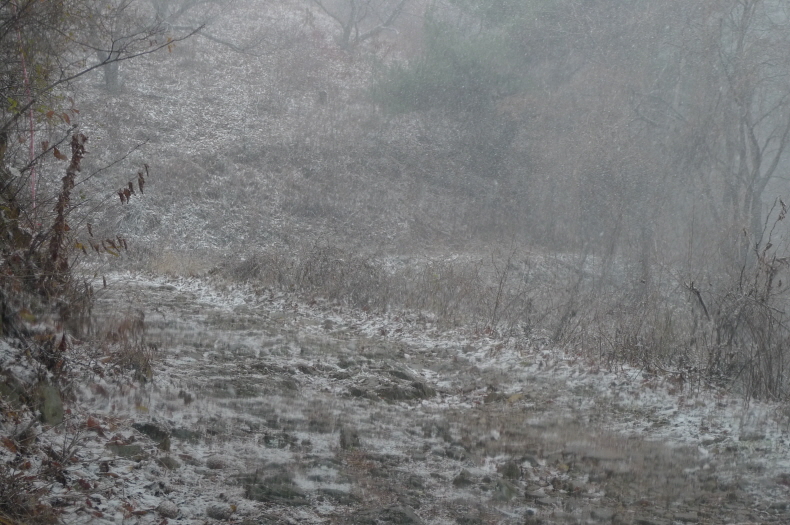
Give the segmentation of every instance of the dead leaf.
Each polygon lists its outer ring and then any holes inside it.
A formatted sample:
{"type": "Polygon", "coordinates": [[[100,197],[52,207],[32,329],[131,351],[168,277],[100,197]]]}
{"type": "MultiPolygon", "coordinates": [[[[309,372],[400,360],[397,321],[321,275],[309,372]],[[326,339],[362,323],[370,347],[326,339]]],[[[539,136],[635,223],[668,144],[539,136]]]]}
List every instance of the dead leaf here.
{"type": "Polygon", "coordinates": [[[55,157],[59,160],[67,161],[68,157],[60,152],[58,148],[54,146],[53,151],[53,153],[55,157]]]}
{"type": "Polygon", "coordinates": [[[7,437],[3,437],[0,441],[9,451],[15,454],[18,453],[18,449],[14,441],[7,437]]]}
{"type": "Polygon", "coordinates": [[[100,437],[105,437],[104,432],[100,424],[97,420],[92,417],[89,417],[85,424],[86,428],[89,430],[95,431],[100,437]]]}

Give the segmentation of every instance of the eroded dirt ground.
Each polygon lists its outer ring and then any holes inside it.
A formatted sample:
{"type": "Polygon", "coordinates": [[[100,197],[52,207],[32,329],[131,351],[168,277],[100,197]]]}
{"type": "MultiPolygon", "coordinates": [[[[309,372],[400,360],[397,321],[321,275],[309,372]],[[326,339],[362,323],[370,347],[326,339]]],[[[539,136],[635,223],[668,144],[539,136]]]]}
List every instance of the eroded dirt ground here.
{"type": "MultiPolygon", "coordinates": [[[[592,523],[654,524],[689,523],[790,523],[782,418],[771,420],[710,391],[691,392],[634,370],[602,370],[594,361],[569,357],[535,336],[502,340],[470,330],[440,331],[425,317],[390,314],[375,316],[320,302],[304,304],[266,290],[213,288],[196,281],[117,276],[99,300],[119,319],[145,312],[146,342],[155,357],[154,378],[143,386],[91,377],[81,396],[105,426],[113,425],[115,436],[90,435],[102,471],[87,465],[81,475],[101,479],[94,504],[105,511],[91,521],[210,523],[471,524],[592,523]],[[111,509],[120,494],[138,510],[132,515],[111,509]]],[[[90,514],[74,513],[65,519],[77,522],[90,514]]]]}

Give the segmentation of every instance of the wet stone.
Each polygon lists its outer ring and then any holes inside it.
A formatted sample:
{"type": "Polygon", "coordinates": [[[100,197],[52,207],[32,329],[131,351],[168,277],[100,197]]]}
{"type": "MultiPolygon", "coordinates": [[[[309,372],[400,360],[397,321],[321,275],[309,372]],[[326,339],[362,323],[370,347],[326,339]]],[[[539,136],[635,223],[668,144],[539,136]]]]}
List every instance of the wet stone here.
{"type": "Polygon", "coordinates": [[[490,392],[485,396],[483,400],[485,404],[488,404],[500,402],[504,402],[507,398],[505,394],[498,392],[490,392]]]}
{"type": "Polygon", "coordinates": [[[380,525],[384,524],[391,525],[421,525],[423,522],[416,514],[413,509],[406,506],[389,506],[368,510],[364,510],[353,515],[348,523],[351,525],[380,525]]]}
{"type": "Polygon", "coordinates": [[[521,470],[519,466],[516,462],[510,461],[502,465],[498,469],[499,473],[501,474],[503,478],[511,480],[516,480],[520,478],[521,474],[521,470]]]}
{"type": "Polygon", "coordinates": [[[233,509],[227,504],[212,504],[207,507],[206,514],[210,518],[218,520],[230,520],[233,513],[233,509]]]}
{"type": "Polygon", "coordinates": [[[169,456],[165,456],[167,457],[158,458],[157,463],[169,470],[175,470],[180,467],[180,463],[175,459],[169,456]]]}
{"type": "Polygon", "coordinates": [[[308,501],[305,492],[295,485],[291,479],[286,475],[280,475],[261,480],[257,478],[257,474],[246,476],[245,491],[245,497],[252,500],[289,506],[301,506],[308,505],[308,501]]]}
{"type": "Polygon", "coordinates": [[[675,520],[684,523],[697,523],[699,520],[697,513],[692,511],[693,512],[687,512],[675,514],[674,517],[675,520]]]}
{"type": "Polygon", "coordinates": [[[460,516],[456,518],[456,523],[459,525],[482,525],[485,523],[480,516],[460,516]]]}
{"type": "Polygon", "coordinates": [[[319,433],[323,434],[330,433],[332,429],[332,425],[330,421],[326,419],[316,419],[314,418],[309,420],[308,425],[308,430],[311,432],[319,433]]]}
{"type": "Polygon", "coordinates": [[[497,480],[496,487],[492,497],[495,501],[503,501],[501,502],[509,501],[519,496],[521,492],[518,486],[505,480],[497,480]]]}
{"type": "Polygon", "coordinates": [[[163,501],[157,506],[156,510],[162,517],[171,519],[175,519],[179,514],[179,510],[176,504],[170,501],[163,501]]]}
{"type": "Polygon", "coordinates": [[[464,448],[459,446],[450,446],[445,449],[444,453],[448,458],[456,460],[461,461],[468,459],[468,454],[464,448]]]}
{"type": "Polygon", "coordinates": [[[424,489],[424,484],[423,479],[419,476],[414,474],[410,475],[406,482],[406,486],[417,489],[424,489]]]}
{"type": "Polygon", "coordinates": [[[615,511],[611,509],[601,508],[595,508],[590,511],[591,518],[597,521],[602,522],[607,522],[613,520],[615,515],[615,511]]]}
{"type": "Polygon", "coordinates": [[[668,521],[655,518],[647,518],[641,517],[643,518],[636,518],[634,522],[637,525],[666,525],[668,521]]]}
{"type": "Polygon", "coordinates": [[[336,489],[324,488],[318,491],[318,493],[325,496],[330,498],[336,502],[341,505],[350,505],[360,502],[359,498],[351,493],[336,489]]]}
{"type": "Polygon", "coordinates": [[[466,487],[473,484],[472,476],[468,470],[464,469],[453,479],[453,486],[460,488],[466,487]]]}
{"type": "Polygon", "coordinates": [[[169,437],[170,433],[168,429],[162,425],[155,423],[134,423],[132,427],[156,442],[160,442],[169,437]]]}
{"type": "Polygon", "coordinates": [[[219,456],[212,456],[206,459],[206,465],[209,469],[216,470],[224,469],[228,462],[226,458],[219,456]]]}
{"type": "Polygon", "coordinates": [[[389,370],[389,374],[396,378],[401,379],[407,381],[414,381],[414,377],[408,372],[404,370],[396,368],[392,368],[394,369],[389,370]]]}
{"type": "Polygon", "coordinates": [[[113,443],[108,443],[105,447],[114,454],[120,457],[129,458],[141,459],[144,454],[142,446],[136,444],[124,445],[113,443]]]}
{"type": "Polygon", "coordinates": [[[541,491],[537,490],[530,490],[525,493],[526,500],[527,499],[528,500],[535,501],[540,499],[546,497],[545,493],[541,491]]]}
{"type": "Polygon", "coordinates": [[[200,433],[184,428],[180,428],[172,430],[171,437],[174,438],[192,443],[196,443],[200,441],[200,433]]]}

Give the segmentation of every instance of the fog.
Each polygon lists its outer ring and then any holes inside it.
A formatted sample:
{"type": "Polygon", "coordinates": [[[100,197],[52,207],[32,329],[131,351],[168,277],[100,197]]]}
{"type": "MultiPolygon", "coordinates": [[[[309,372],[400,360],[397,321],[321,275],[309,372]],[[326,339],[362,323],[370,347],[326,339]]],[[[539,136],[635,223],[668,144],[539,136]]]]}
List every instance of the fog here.
{"type": "Polygon", "coordinates": [[[790,368],[788,181],[790,129],[790,9],[782,0],[475,0],[0,0],[0,377],[0,523],[162,522],[469,524],[787,522],[790,368]]]}
{"type": "MultiPolygon", "coordinates": [[[[454,319],[468,315],[481,324],[504,319],[497,298],[463,296],[439,301],[405,288],[432,265],[449,265],[481,287],[513,295],[503,330],[544,328],[554,337],[606,349],[605,354],[662,367],[687,368],[706,378],[748,374],[753,394],[777,393],[777,369],[785,367],[782,276],[786,256],[784,188],[790,127],[786,7],[780,2],[661,1],[639,2],[449,2],[325,0],[261,7],[243,2],[171,3],[157,11],[179,35],[200,30],[165,53],[121,65],[122,85],[116,92],[88,77],[81,89],[94,90],[97,108],[112,101],[103,120],[90,120],[100,148],[120,155],[129,145],[126,136],[149,142],[137,155],[162,173],[147,202],[133,203],[113,221],[127,235],[149,235],[144,261],[179,260],[206,272],[217,265],[248,278],[381,308],[438,306],[454,319]],[[358,260],[339,275],[331,274],[332,261],[358,260]],[[397,257],[410,259],[414,267],[406,270],[391,262],[397,257]],[[752,369],[769,354],[771,371],[752,369]],[[120,120],[126,128],[107,128],[106,122],[120,120]],[[446,261],[461,255],[467,267],[446,261]],[[150,117],[137,121],[141,107],[150,117]]],[[[446,295],[467,285],[437,280],[434,287],[446,295]]]]}
{"type": "MultiPolygon", "coordinates": [[[[693,374],[700,382],[735,381],[747,395],[783,397],[785,390],[786,180],[790,114],[788,10],[783,2],[763,0],[529,1],[318,0],[272,4],[240,0],[139,1],[110,4],[74,18],[74,46],[64,45],[59,79],[49,91],[58,110],[47,112],[48,148],[77,125],[90,141],[81,188],[80,220],[110,239],[119,234],[136,248],[117,265],[188,275],[217,274],[383,311],[404,308],[433,311],[448,325],[470,322],[499,333],[547,333],[554,341],[592,348],[607,358],[693,374]],[[147,183],[145,195],[132,194],[140,171],[147,183]]],[[[40,160],[40,193],[61,187],[57,157],[40,160]]],[[[93,246],[100,261],[81,256],[92,271],[115,254],[73,233],[80,247],[93,246]]],[[[9,143],[24,175],[27,140],[20,130],[20,143],[9,143]]]]}

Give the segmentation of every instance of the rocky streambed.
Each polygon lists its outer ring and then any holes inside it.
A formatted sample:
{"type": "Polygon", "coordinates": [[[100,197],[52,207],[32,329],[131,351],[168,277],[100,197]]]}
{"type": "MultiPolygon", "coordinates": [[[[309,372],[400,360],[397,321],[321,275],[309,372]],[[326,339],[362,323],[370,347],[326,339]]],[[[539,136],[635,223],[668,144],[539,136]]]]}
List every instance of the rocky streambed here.
{"type": "Polygon", "coordinates": [[[562,524],[789,523],[786,421],[773,405],[745,405],[718,392],[685,390],[668,380],[631,369],[605,370],[593,359],[559,351],[538,337],[499,338],[472,330],[439,330],[429,317],[405,314],[373,315],[322,302],[300,303],[290,296],[246,287],[216,287],[201,281],[118,275],[101,295],[100,306],[119,326],[144,314],[145,334],[133,332],[133,346],[154,362],[136,382],[112,380],[110,373],[86,372],[73,425],[79,429],[80,460],[67,470],[76,489],[54,488],[52,498],[67,498],[78,488],[87,503],[71,507],[63,516],[66,522],[180,523],[483,524],[562,524]]]}

